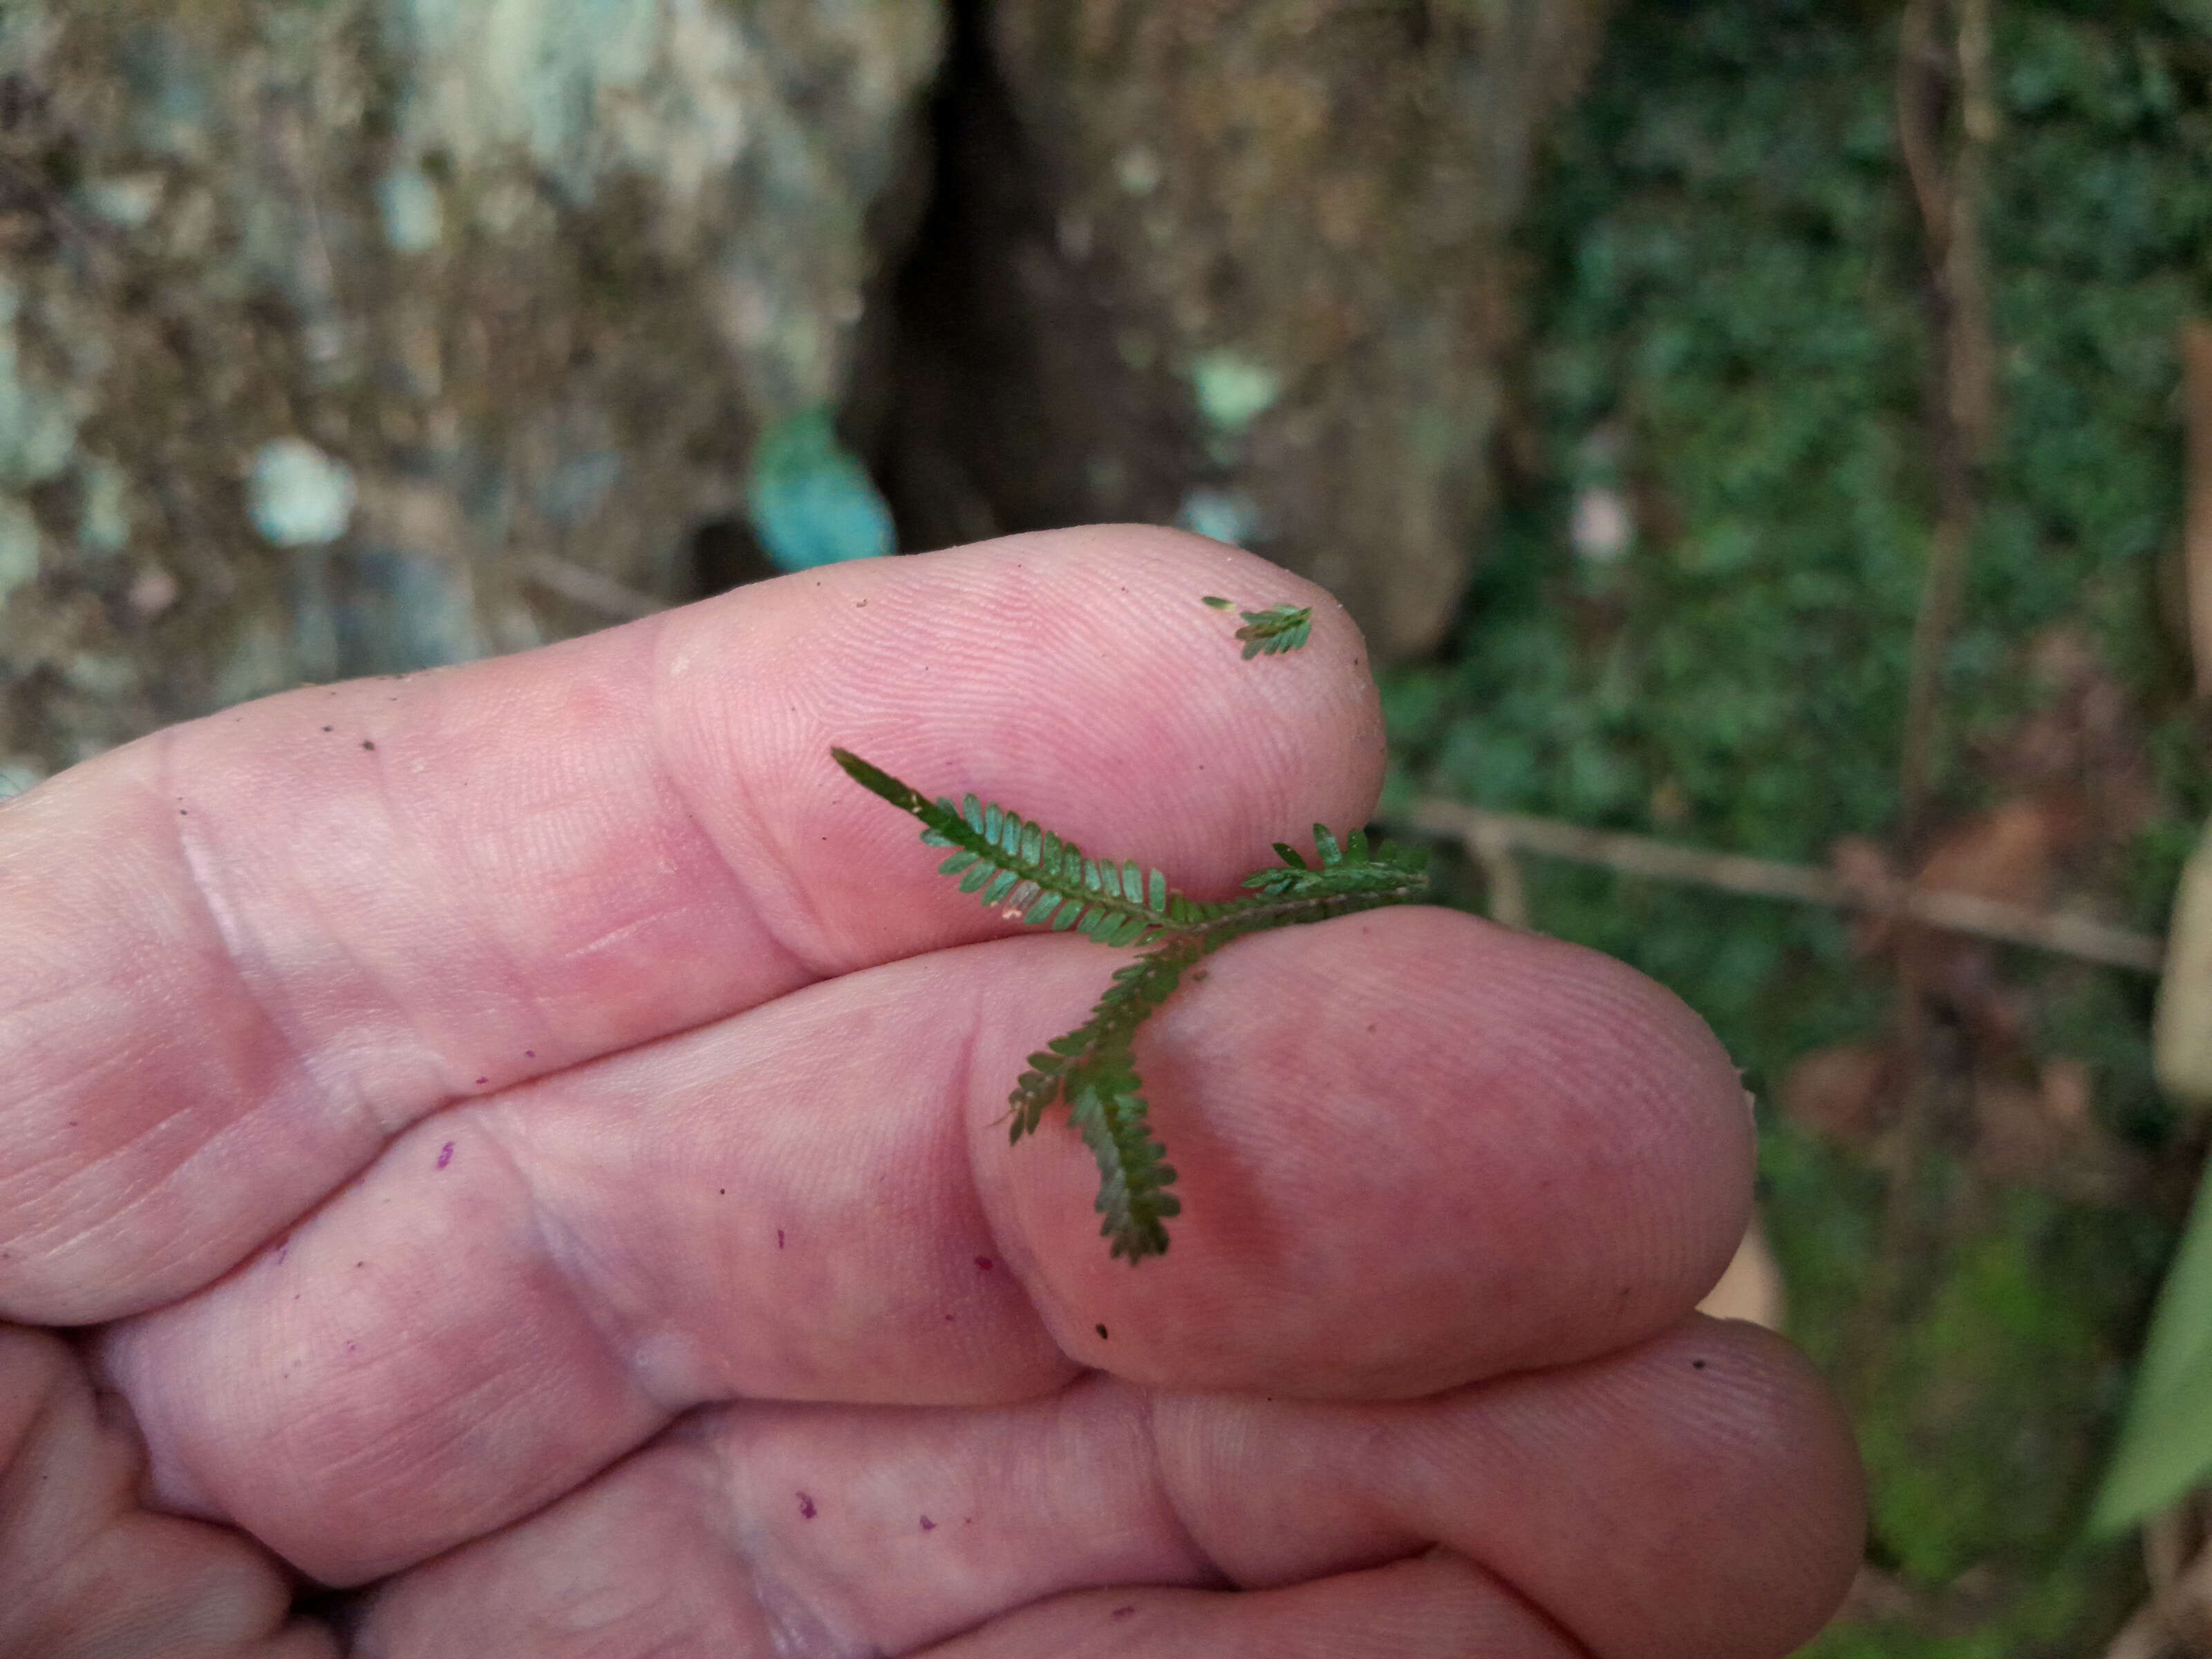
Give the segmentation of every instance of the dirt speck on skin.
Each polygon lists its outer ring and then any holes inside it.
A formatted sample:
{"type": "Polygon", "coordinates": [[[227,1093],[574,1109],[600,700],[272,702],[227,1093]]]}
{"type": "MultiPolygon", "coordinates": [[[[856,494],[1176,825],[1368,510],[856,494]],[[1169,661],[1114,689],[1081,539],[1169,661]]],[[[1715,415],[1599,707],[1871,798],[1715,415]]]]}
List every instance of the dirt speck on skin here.
{"type": "Polygon", "coordinates": [[[929,1516],[924,1515],[920,1517],[920,1529],[924,1532],[931,1531],[935,1529],[936,1524],[929,1516]]]}
{"type": "Polygon", "coordinates": [[[1094,1326],[1097,1334],[1101,1340],[1109,1340],[1109,1333],[1107,1326],[1102,1322],[1094,1326]]]}
{"type": "Polygon", "coordinates": [[[367,751],[374,751],[375,748],[374,741],[364,738],[362,743],[362,748],[367,751]]]}
{"type": "Polygon", "coordinates": [[[799,1510],[802,1519],[810,1520],[815,1518],[817,1512],[815,1504],[810,1495],[802,1491],[796,1493],[799,1504],[799,1510]]]}

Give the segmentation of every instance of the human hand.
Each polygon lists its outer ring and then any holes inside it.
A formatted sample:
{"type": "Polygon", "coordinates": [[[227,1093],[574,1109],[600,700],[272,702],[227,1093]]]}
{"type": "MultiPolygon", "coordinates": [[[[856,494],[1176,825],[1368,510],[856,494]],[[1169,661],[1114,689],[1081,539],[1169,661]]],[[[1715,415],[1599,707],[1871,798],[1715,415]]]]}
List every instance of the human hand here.
{"type": "Polygon", "coordinates": [[[1139,1054],[1184,1204],[1167,1256],[1132,1269],[1097,1237],[1091,1159],[1061,1121],[1009,1150],[1003,1103],[1026,1054],[1087,1008],[1109,959],[1080,937],[1023,935],[939,879],[912,827],[830,763],[841,743],[933,793],[974,788],[1213,896],[1300,825],[1362,822],[1381,778],[1382,729],[1357,634],[1319,592],[1249,556],[1167,532],[1076,531],[810,572],[543,651],[424,675],[300,690],[152,735],[0,805],[0,1654],[730,1655],[1755,1656],[1786,1653],[1831,1611],[1858,1557],[1861,1495],[1846,1428],[1806,1365],[1774,1338],[1691,1315],[1741,1231],[1752,1141],[1735,1073],[1698,1020],[1653,984],[1595,954],[1435,908],[1376,912],[1240,941],[1148,1023],[1139,1054]],[[1307,649],[1246,664],[1202,593],[1317,604],[1307,649]],[[280,1558],[328,1585],[370,1585],[336,1631],[293,1615],[280,1558]]]}

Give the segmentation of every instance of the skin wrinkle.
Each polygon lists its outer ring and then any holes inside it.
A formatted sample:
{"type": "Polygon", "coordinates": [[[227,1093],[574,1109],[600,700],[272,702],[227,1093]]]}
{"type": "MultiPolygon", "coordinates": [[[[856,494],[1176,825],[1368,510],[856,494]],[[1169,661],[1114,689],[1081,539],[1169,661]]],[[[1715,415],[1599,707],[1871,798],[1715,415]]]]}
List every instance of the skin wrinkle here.
{"type": "MultiPolygon", "coordinates": [[[[699,809],[696,793],[684,768],[672,762],[666,720],[661,707],[667,677],[656,671],[653,716],[649,722],[654,769],[698,842],[711,849],[728,877],[740,908],[756,923],[755,945],[768,947],[791,971],[771,986],[764,987],[751,1006],[763,1006],[801,988],[834,976],[851,965],[829,963],[818,951],[811,957],[786,939],[757,897],[761,883],[731,856],[726,837],[714,834],[699,809]]],[[[773,842],[763,832],[763,819],[747,769],[735,768],[714,780],[718,798],[730,809],[721,816],[739,821],[752,833],[740,842],[765,865],[773,842]]],[[[792,876],[787,855],[778,848],[773,860],[777,889],[787,896],[798,892],[819,937],[828,933],[812,895],[792,876]]],[[[657,649],[653,657],[658,672],[661,654],[657,649]]]]}
{"type": "MultiPolygon", "coordinates": [[[[224,969],[235,994],[232,1000],[251,1011],[258,1025],[282,1046],[287,1069],[320,1097],[326,1121],[355,1115],[337,1113],[326,1081],[319,1077],[292,1023],[278,1016],[240,957],[240,942],[231,922],[228,906],[219,899],[212,870],[200,853],[206,821],[188,830],[181,813],[167,814],[179,864],[187,878],[186,884],[220,951],[224,969]]],[[[171,726],[155,734],[155,767],[165,801],[172,797],[177,781],[175,763],[179,732],[186,728],[171,726]]],[[[320,1200],[310,1199],[304,1207],[285,1218],[279,1227],[293,1224],[320,1200]]]]}
{"type": "MultiPolygon", "coordinates": [[[[722,1524],[709,1528],[744,1580],[740,1598],[750,1603],[779,1648],[779,1659],[804,1652],[798,1638],[813,1633],[837,1642],[826,1620],[787,1577],[766,1571],[767,1553],[757,1547],[765,1517],[747,1510],[738,1489],[735,1461],[715,1451],[715,1433],[706,1417],[723,1407],[706,1405],[678,1419],[637,1456],[674,1449],[678,1440],[687,1442],[677,1465],[689,1483],[696,1481],[702,1465],[714,1486],[709,1499],[722,1524]],[[811,1632],[795,1630],[799,1619],[810,1620],[811,1632]]],[[[817,1650],[834,1656],[868,1651],[847,1645],[817,1650]]]]}
{"type": "MultiPolygon", "coordinates": [[[[214,1133],[197,1139],[185,1157],[149,1173],[118,1202],[112,1202],[95,1222],[76,1231],[63,1233],[46,1244],[42,1255],[74,1250],[88,1245],[101,1255],[100,1243],[120,1234],[127,1237],[135,1223],[149,1206],[162,1200],[181,1176],[205,1160],[221,1161],[229,1149],[230,1138],[244,1131],[252,1114],[230,1120],[214,1133]]],[[[55,1184],[54,1191],[64,1194],[72,1186],[85,1182],[180,1121],[198,1117],[199,1107],[187,1103],[170,1111],[119,1146],[84,1164],[68,1179],[55,1184]]],[[[140,1275],[158,1280],[166,1267],[191,1260],[198,1253],[191,1245],[190,1233],[179,1233],[173,1241],[144,1256],[140,1275]]],[[[258,1245],[251,1245],[207,1273],[201,1282],[204,1285],[250,1257],[258,1245]]],[[[36,1232],[15,1235],[9,1247],[40,1237],[36,1232]]],[[[125,1306],[123,1315],[142,1310],[125,1306]]],[[[319,1198],[299,1213],[311,1212],[319,1198]]],[[[294,1224],[300,1218],[295,1214],[285,1225],[294,1224]]]]}
{"type": "Polygon", "coordinates": [[[991,1200],[992,1187],[985,1182],[978,1164],[979,1148],[988,1146],[993,1153],[1004,1152],[1003,1136],[982,1137],[975,1133],[972,1119],[978,1092],[977,1053],[986,1028],[988,985],[979,977],[973,984],[956,1066],[948,1075],[957,1078],[957,1090],[947,1092],[946,1100],[957,1103],[963,1121],[962,1166],[967,1179],[966,1196],[985,1224],[994,1258],[1006,1267],[1021,1293],[1024,1313],[1036,1328],[1050,1333],[1030,1282],[1027,1249],[1020,1249],[1021,1263],[1010,1260],[1006,1242],[1009,1233],[991,1200]]]}
{"type": "Polygon", "coordinates": [[[1144,1390],[1138,1395],[1145,1440],[1149,1454],[1148,1480],[1157,1502],[1173,1523],[1176,1539],[1189,1558],[1202,1564],[1206,1573],[1220,1584],[1235,1582],[1211,1552],[1201,1546],[1168,1473],[1168,1466],[1163,1454],[1158,1415],[1158,1406],[1164,1396],[1156,1390],[1144,1390]]]}
{"type": "MultiPolygon", "coordinates": [[[[350,1103],[343,1099],[317,1054],[331,1062],[342,1062],[349,1047],[330,1042],[304,1043],[296,1012],[279,1012],[260,976],[248,971],[245,921],[223,897],[215,874],[222,861],[210,862],[209,855],[179,819],[174,830],[183,869],[194,897],[210,922],[238,998],[282,1044],[290,1071],[310,1087],[317,1115],[325,1124],[366,1124],[372,1132],[371,1146],[385,1145],[415,1119],[393,1120],[376,1109],[373,1096],[357,1087],[349,1091],[350,1103]]],[[[365,966],[343,930],[325,927],[320,931],[325,942],[338,951],[360,981],[378,993],[386,1020],[415,1032],[418,1053],[434,1054],[399,1003],[365,966]]],[[[172,726],[159,732],[158,766],[165,787],[173,782],[174,733],[185,728],[172,726]]],[[[276,1103],[276,1097],[264,1093],[261,1109],[276,1103]]],[[[296,1220],[302,1211],[293,1213],[282,1225],[296,1220]]],[[[318,904],[315,919],[324,920],[318,904]]]]}
{"type": "MultiPolygon", "coordinates": [[[[1529,1620],[1552,1635],[1565,1651],[1578,1659],[1607,1659],[1589,1645],[1548,1608],[1528,1594],[1519,1583],[1495,1565],[1477,1562],[1441,1540],[1399,1560],[1416,1561],[1443,1560],[1463,1566],[1468,1571],[1480,1574],[1525,1613],[1529,1620]]],[[[1622,1656],[1622,1659],[1638,1659],[1637,1656],[1622,1656]]]]}
{"type": "Polygon", "coordinates": [[[622,1316],[619,1296],[599,1292],[598,1286],[614,1284],[611,1273],[591,1272],[592,1253],[574,1231],[556,1214],[557,1206],[541,1201],[539,1187],[529,1172],[526,1161],[492,1125],[501,1119],[515,1121],[514,1103],[507,1100],[497,1112],[484,1115],[489,1139],[521,1193],[541,1261],[550,1268],[582,1325],[592,1332],[611,1370],[624,1378],[633,1396],[645,1401],[659,1418],[645,1437],[659,1433],[684,1407],[655,1399],[638,1373],[637,1358],[643,1346],[641,1333],[622,1316]]]}
{"type": "MultiPolygon", "coordinates": [[[[323,1479],[356,1469],[372,1469],[376,1456],[385,1449],[380,1441],[365,1440],[354,1452],[325,1462],[318,1473],[323,1479]]],[[[453,1425],[440,1445],[465,1446],[467,1431],[481,1421],[458,1409],[446,1413],[453,1425]]],[[[354,1495],[372,1494],[390,1486],[392,1481],[410,1473],[407,1470],[367,1477],[353,1484],[354,1495]]],[[[462,1407],[476,1396],[494,1392],[501,1380],[495,1376],[485,1376],[466,1389],[458,1398],[456,1404],[462,1407]]],[[[556,1493],[547,1502],[556,1501],[561,1494],[556,1493]]]]}
{"type": "MultiPolygon", "coordinates": [[[[772,948],[793,971],[787,981],[754,1000],[759,1006],[802,987],[830,978],[854,967],[850,951],[835,958],[825,947],[831,933],[813,885],[797,878],[792,868],[790,853],[769,833],[773,819],[761,810],[753,767],[733,765],[714,769],[718,799],[727,802],[726,819],[750,832],[739,842],[756,855],[757,870],[745,872],[730,854],[728,839],[708,830],[688,769],[675,763],[671,753],[672,714],[685,704],[672,686],[678,676],[668,665],[669,638],[679,630],[664,627],[652,651],[652,715],[649,722],[654,764],[685,820],[703,844],[714,849],[758,931],[758,942],[772,948]],[[794,897],[811,927],[817,947],[807,951],[787,936],[779,923],[785,910],[771,911],[759,902],[759,867],[773,870],[775,890],[787,906],[794,897]]],[[[679,643],[678,661],[688,664],[694,643],[679,643]]]]}

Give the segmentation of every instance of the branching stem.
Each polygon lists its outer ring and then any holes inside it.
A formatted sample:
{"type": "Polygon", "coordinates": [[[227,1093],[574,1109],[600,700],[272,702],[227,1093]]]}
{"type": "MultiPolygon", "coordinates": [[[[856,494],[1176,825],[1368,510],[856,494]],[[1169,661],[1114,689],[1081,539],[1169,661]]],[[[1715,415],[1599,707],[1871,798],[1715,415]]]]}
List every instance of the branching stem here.
{"type": "Polygon", "coordinates": [[[952,849],[939,867],[1010,919],[1059,930],[1073,928],[1108,945],[1140,946],[1138,957],[1115,972],[1084,1023],[1033,1054],[1009,1097],[1012,1141],[1036,1131],[1047,1108],[1061,1101],[1100,1167],[1101,1184],[1096,1205],[1112,1255],[1136,1262],[1167,1250],[1166,1220],[1180,1212],[1180,1201],[1167,1190],[1177,1176],[1152,1132],[1133,1054],[1136,1031],[1203,957],[1248,933],[1412,901],[1425,891],[1425,851],[1369,842],[1356,830],[1340,844],[1324,825],[1313,826],[1317,868],[1286,844],[1276,844],[1282,862],[1245,877],[1243,896],[1216,903],[1197,903],[1169,885],[1160,870],[1088,858],[1072,842],[970,793],[957,807],[948,797],[933,799],[849,751],[833,748],[832,757],[857,782],[921,822],[924,844],[952,849]]]}

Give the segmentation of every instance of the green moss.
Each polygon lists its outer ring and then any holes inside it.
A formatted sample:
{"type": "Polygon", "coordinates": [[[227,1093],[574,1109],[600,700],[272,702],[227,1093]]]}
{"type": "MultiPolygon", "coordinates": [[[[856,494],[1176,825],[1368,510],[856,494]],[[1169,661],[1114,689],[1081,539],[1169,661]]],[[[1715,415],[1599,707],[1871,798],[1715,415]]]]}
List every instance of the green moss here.
{"type": "MultiPolygon", "coordinates": [[[[1935,507],[1928,462],[1924,251],[1893,133],[1894,9],[1638,0],[1620,10],[1587,97],[1559,131],[1525,232],[1530,316],[1515,453],[1522,457],[1449,658],[1393,676],[1383,692],[1397,755],[1389,800],[1421,791],[1764,856],[1819,861],[1838,835],[1891,835],[1911,629],[1935,507]],[[1626,536],[1576,531],[1610,495],[1632,517],[1626,536]]],[[[2058,623],[2082,630],[2146,726],[2159,803],[2149,824],[2095,875],[2106,903],[2154,930],[2212,797],[2179,638],[2160,605],[2160,564],[2177,545],[2182,491],[2174,325],[2212,307],[2212,27],[2166,9],[2023,3],[1999,9],[1995,67],[2002,112],[1984,217],[2002,416],[1959,629],[1946,662],[1938,789],[1948,812],[1979,805],[2002,787],[1977,770],[1978,744],[2011,728],[2045,695],[2027,671],[2029,641],[2058,623]]],[[[2140,1588],[2129,1552],[2079,1541],[2173,1220],[1996,1186],[1944,1152],[1922,1172],[1906,1214],[1911,1248],[1887,1240],[1888,1186],[1868,1156],[1820,1145],[1767,1114],[1761,1184],[1801,1341],[1846,1386],[1874,1479],[1875,1559],[1911,1605],[1890,1622],[1835,1630],[1812,1650],[1829,1658],[2098,1651],[2140,1588]]],[[[1883,1041],[1894,982],[1854,957],[1837,916],[1525,860],[1534,925],[1619,954],[1679,991],[1712,1023],[1765,1100],[1795,1058],[1825,1042],[1883,1041]]],[[[2030,1055],[2085,1060],[2096,1078],[2098,1120],[2148,1157],[2181,1157],[2148,1072],[2146,981],[2018,951],[1999,964],[2030,1009],[2030,1055]]],[[[1479,900],[1474,872],[1447,866],[1444,890],[1479,900]]]]}

